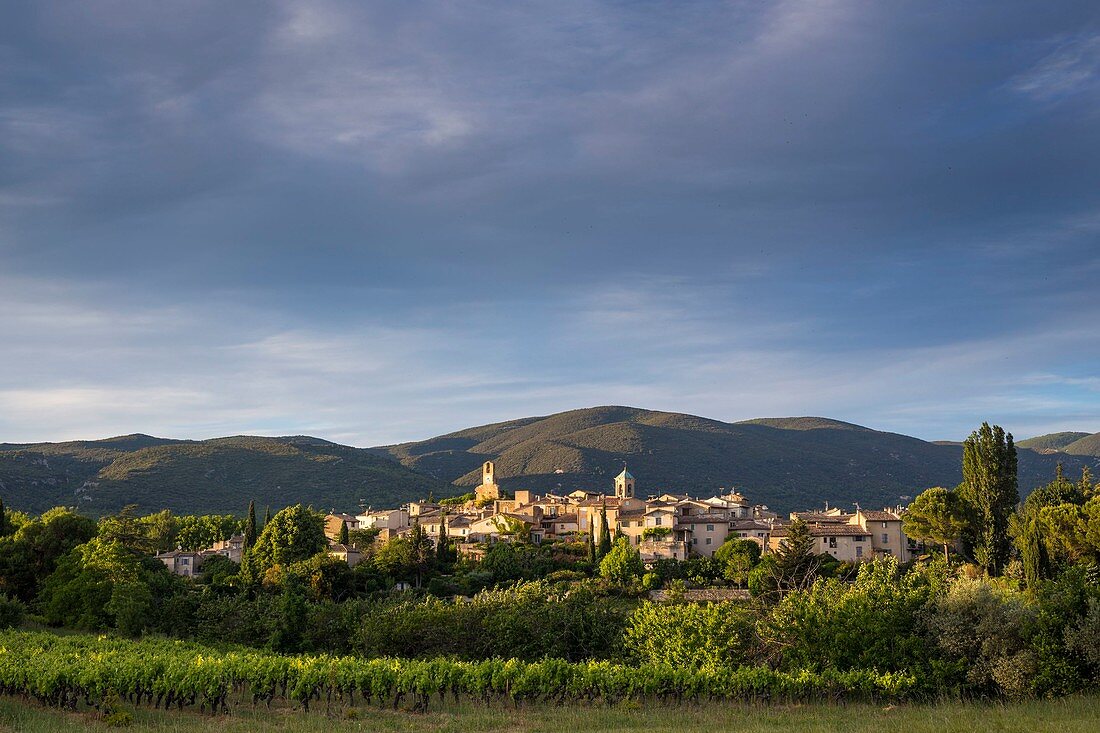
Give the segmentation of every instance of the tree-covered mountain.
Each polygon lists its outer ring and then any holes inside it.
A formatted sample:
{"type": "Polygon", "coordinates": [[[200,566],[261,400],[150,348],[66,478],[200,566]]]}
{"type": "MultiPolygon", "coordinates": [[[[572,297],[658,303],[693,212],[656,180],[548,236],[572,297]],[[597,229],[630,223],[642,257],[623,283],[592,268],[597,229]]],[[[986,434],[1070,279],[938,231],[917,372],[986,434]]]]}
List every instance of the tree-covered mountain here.
{"type": "MultiPolygon", "coordinates": [[[[710,496],[721,488],[739,487],[754,499],[781,510],[811,507],[827,502],[880,506],[896,504],[933,485],[954,486],[961,480],[961,445],[939,444],[819,417],[770,418],[728,423],[690,415],[612,406],[591,408],[476,427],[422,441],[378,448],[408,467],[463,486],[476,485],[480,479],[479,467],[484,460],[496,460],[498,481],[505,487],[568,491],[579,487],[610,490],[612,477],[626,464],[637,478],[640,493],[650,494],[670,491],[710,496]]],[[[1060,460],[1069,474],[1096,463],[1090,456],[1046,455],[1026,448],[1019,450],[1021,494],[1050,481],[1060,460]]]]}
{"type": "Polygon", "coordinates": [[[1043,452],[1063,451],[1073,443],[1089,436],[1089,433],[1068,431],[1042,435],[1019,441],[1016,446],[1043,452]]]}
{"type": "MultiPolygon", "coordinates": [[[[476,427],[423,441],[364,450],[309,437],[230,437],[188,442],[134,434],[96,441],[0,445],[0,497],[11,507],[37,512],[56,505],[78,505],[90,513],[108,513],[132,502],[148,513],[165,507],[180,513],[241,513],[249,500],[275,508],[301,502],[322,509],[352,510],[363,501],[374,506],[395,505],[432,494],[438,497],[465,492],[480,481],[480,466],[485,459],[497,461],[498,480],[508,489],[564,490],[583,488],[611,491],[612,478],[626,463],[637,478],[639,494],[670,492],[711,495],[723,488],[738,487],[755,500],[782,511],[818,506],[827,501],[843,505],[883,506],[896,504],[932,485],[955,486],[961,479],[961,446],[956,443],[934,443],[824,418],[770,418],[728,423],[690,415],[621,407],[597,407],[476,427]]],[[[1020,445],[1020,493],[1049,482],[1059,461],[1072,476],[1084,465],[1100,465],[1100,435],[1083,435],[1052,453],[1041,440],[1042,452],[1020,445]]]]}
{"type": "Polygon", "coordinates": [[[242,513],[251,498],[259,506],[276,508],[300,502],[322,509],[352,510],[363,500],[375,506],[393,505],[433,493],[440,497],[456,490],[447,483],[409,469],[368,451],[309,437],[262,437],[240,436],[200,441],[171,440],[142,435],[131,435],[103,440],[31,444],[0,444],[0,496],[9,507],[38,512],[56,505],[76,505],[93,514],[108,513],[128,504],[137,504],[143,513],[168,508],[179,513],[242,513]]]}

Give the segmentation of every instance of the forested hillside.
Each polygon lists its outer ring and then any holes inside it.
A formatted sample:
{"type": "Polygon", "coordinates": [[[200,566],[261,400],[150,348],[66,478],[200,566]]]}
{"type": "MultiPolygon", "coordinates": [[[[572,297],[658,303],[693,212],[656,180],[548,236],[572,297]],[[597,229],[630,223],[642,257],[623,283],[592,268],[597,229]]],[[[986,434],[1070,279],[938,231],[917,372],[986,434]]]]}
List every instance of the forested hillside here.
{"type": "Polygon", "coordinates": [[[276,508],[301,502],[323,509],[353,510],[362,500],[375,506],[390,505],[433,494],[444,495],[453,490],[444,482],[416,472],[364,450],[309,437],[272,438],[241,436],[199,441],[177,441],[132,434],[107,440],[33,444],[0,444],[0,494],[8,506],[37,512],[56,505],[76,505],[93,514],[112,512],[127,504],[137,504],[143,512],[167,508],[179,513],[242,513],[249,500],[276,508]]]}
{"type": "MultiPolygon", "coordinates": [[[[827,501],[879,506],[896,504],[932,485],[954,486],[961,480],[959,444],[939,444],[824,418],[764,418],[732,424],[690,415],[607,405],[471,428],[423,441],[378,448],[408,467],[468,487],[480,481],[479,465],[485,460],[496,460],[498,479],[506,488],[562,489],[595,488],[610,490],[611,478],[627,463],[643,495],[668,491],[710,495],[722,487],[740,486],[753,498],[781,510],[804,508],[827,501]]],[[[1019,450],[1021,494],[1049,481],[1061,460],[1069,473],[1078,473],[1082,464],[1096,464],[1092,456],[1044,455],[1031,449],[1019,450]]]]}

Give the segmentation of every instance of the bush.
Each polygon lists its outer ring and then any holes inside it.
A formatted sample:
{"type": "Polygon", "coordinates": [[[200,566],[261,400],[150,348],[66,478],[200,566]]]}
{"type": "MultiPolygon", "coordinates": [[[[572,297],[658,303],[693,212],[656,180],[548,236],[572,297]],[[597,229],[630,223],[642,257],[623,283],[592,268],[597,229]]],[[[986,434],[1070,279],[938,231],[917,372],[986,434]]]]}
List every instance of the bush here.
{"type": "Polygon", "coordinates": [[[7,595],[0,594],[0,629],[16,627],[21,626],[26,614],[26,606],[18,600],[9,598],[7,595]]]}
{"type": "Polygon", "coordinates": [[[676,667],[686,666],[713,669],[734,667],[749,663],[748,654],[754,638],[754,617],[743,606],[730,602],[703,604],[665,604],[646,602],[631,614],[624,630],[624,648],[629,656],[643,664],[664,664],[676,667]]]}
{"type": "Polygon", "coordinates": [[[950,659],[965,664],[967,691],[977,694],[1002,693],[1011,696],[1020,696],[1029,692],[1028,676],[1035,672],[1035,656],[1029,648],[1027,632],[1035,619],[1034,609],[1029,606],[1022,594],[1006,590],[987,580],[963,577],[955,582],[947,593],[931,608],[927,618],[927,625],[935,646],[950,659]]]}

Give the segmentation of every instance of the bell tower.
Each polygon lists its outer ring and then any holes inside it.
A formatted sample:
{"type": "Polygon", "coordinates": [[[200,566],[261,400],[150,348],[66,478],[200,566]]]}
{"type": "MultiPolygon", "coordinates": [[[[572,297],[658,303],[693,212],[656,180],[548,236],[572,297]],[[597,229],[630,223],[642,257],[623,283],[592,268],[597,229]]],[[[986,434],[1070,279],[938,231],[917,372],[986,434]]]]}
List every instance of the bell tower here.
{"type": "Polygon", "coordinates": [[[634,498],[635,494],[635,479],[627,470],[625,466],[623,470],[619,475],[615,477],[615,496],[621,499],[634,498]]]}
{"type": "Polygon", "coordinates": [[[480,501],[500,499],[500,489],[495,480],[495,464],[491,461],[487,461],[483,464],[482,471],[483,481],[475,490],[476,499],[480,501]]]}

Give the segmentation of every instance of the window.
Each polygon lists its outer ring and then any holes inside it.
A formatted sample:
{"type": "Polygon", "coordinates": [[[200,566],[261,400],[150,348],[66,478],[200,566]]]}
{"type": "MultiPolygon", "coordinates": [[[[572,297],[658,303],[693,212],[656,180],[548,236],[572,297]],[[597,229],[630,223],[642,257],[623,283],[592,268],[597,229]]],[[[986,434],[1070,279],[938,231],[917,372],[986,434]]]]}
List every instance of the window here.
{"type": "Polygon", "coordinates": [[[709,532],[713,532],[714,530],[714,525],[712,524],[707,524],[706,527],[706,531],[709,532]]]}
{"type": "Polygon", "coordinates": [[[856,547],[856,557],[859,558],[863,557],[863,547],[856,547]]]}
{"type": "Polygon", "coordinates": [[[698,544],[698,538],[693,538],[692,540],[692,544],[698,544]]]}
{"type": "Polygon", "coordinates": [[[883,521],[882,524],[882,528],[888,528],[888,523],[885,521],[883,521]]]}
{"type": "Polygon", "coordinates": [[[858,535],[853,537],[853,541],[859,543],[860,543],[864,542],[865,538],[864,536],[858,535]]]}
{"type": "Polygon", "coordinates": [[[881,536],[881,540],[883,544],[888,544],[889,542],[889,537],[888,533],[882,533],[881,536]]]}
{"type": "Polygon", "coordinates": [[[712,538],[708,537],[705,542],[706,545],[711,545],[712,543],[712,538]]]}
{"type": "Polygon", "coordinates": [[[837,538],[835,537],[829,537],[828,540],[828,544],[829,548],[836,548],[837,546],[837,538]]]}
{"type": "Polygon", "coordinates": [[[654,521],[655,526],[661,526],[662,524],[662,517],[656,517],[654,521]]]}
{"type": "Polygon", "coordinates": [[[190,564],[189,563],[189,558],[180,558],[180,564],[185,566],[190,564]]]}

